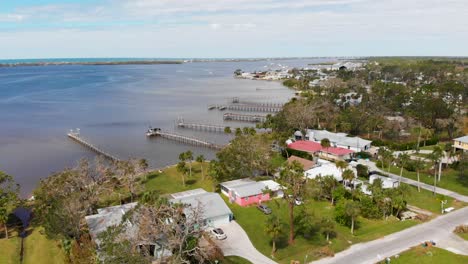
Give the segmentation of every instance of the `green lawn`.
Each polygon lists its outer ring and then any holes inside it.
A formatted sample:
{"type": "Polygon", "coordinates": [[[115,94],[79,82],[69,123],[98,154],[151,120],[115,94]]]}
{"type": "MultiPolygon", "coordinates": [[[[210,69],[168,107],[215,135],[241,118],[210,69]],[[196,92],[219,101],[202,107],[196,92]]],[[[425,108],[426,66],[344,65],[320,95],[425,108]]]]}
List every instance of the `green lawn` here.
{"type": "Polygon", "coordinates": [[[2,228],[0,231],[0,263],[5,264],[19,264],[20,262],[21,239],[18,236],[16,232],[10,232],[10,238],[5,240],[3,230],[2,228]]]}
{"type": "MultiPolygon", "coordinates": [[[[287,238],[286,234],[277,244],[278,250],[275,255],[275,260],[281,263],[289,263],[290,260],[303,260],[307,254],[307,261],[319,258],[317,254],[320,249],[327,246],[334,252],[342,251],[355,243],[372,240],[382,237],[391,233],[399,231],[417,224],[419,222],[413,221],[400,221],[394,218],[389,218],[387,221],[383,220],[371,220],[359,218],[356,231],[354,236],[350,234],[350,228],[336,224],[337,236],[331,240],[331,244],[329,246],[323,235],[319,233],[315,234],[310,238],[306,239],[301,236],[296,237],[295,244],[291,246],[287,246],[287,238]]],[[[264,232],[267,216],[254,207],[241,207],[236,204],[230,204],[226,201],[234,214],[235,218],[240,225],[244,228],[255,247],[266,256],[270,256],[271,252],[270,238],[264,232]]],[[[306,201],[305,206],[313,210],[317,217],[328,216],[332,216],[334,209],[328,202],[314,201],[306,201]]],[[[286,205],[283,200],[279,200],[280,207],[278,208],[274,202],[267,203],[274,211],[279,210],[279,215],[283,221],[287,224],[288,212],[286,205]]]]}
{"type": "Polygon", "coordinates": [[[448,201],[444,206],[446,208],[450,207],[459,208],[463,207],[465,204],[454,199],[450,197],[448,197],[438,194],[434,196],[432,192],[427,190],[423,189],[419,192],[417,191],[417,187],[409,186],[410,193],[407,197],[407,203],[414,206],[430,211],[436,214],[441,214],[441,201],[448,201]]]}
{"type": "Polygon", "coordinates": [[[456,233],[456,235],[460,236],[462,238],[468,241],[468,233],[456,233]]]}
{"type": "Polygon", "coordinates": [[[213,191],[213,186],[212,182],[206,175],[206,171],[208,168],[208,163],[204,163],[205,179],[206,180],[202,180],[200,164],[195,162],[192,165],[192,177],[186,176],[185,179],[186,184],[187,185],[183,186],[182,177],[181,173],[177,171],[175,166],[169,168],[165,170],[161,173],[155,172],[149,174],[147,182],[144,183],[146,190],[156,190],[163,194],[179,192],[198,188],[202,188],[208,191],[213,191]]]}
{"type": "MultiPolygon", "coordinates": [[[[468,195],[468,184],[461,183],[458,179],[458,172],[450,168],[442,170],[441,182],[437,182],[437,187],[438,187],[453,191],[463,195],[468,195]]],[[[423,172],[420,172],[420,178],[421,182],[428,184],[433,185],[434,181],[433,176],[423,172]]],[[[404,170],[403,173],[403,177],[409,178],[417,181],[417,176],[416,172],[411,172],[404,170]]],[[[389,171],[399,176],[400,172],[400,168],[392,166],[389,171]]],[[[384,171],[387,172],[386,168],[384,171]]]]}
{"type": "MultiPolygon", "coordinates": [[[[434,247],[429,248],[425,248],[418,246],[411,249],[400,254],[398,258],[394,257],[391,258],[391,264],[431,264],[442,263],[459,264],[463,264],[468,263],[468,256],[459,255],[446,250],[434,247]]],[[[385,263],[384,261],[380,263],[385,263]]]]}
{"type": "Polygon", "coordinates": [[[442,148],[442,149],[446,149],[445,148],[446,143],[440,142],[439,143],[435,145],[423,146],[419,148],[422,150],[432,150],[436,147],[434,146],[438,146],[442,148]]]}
{"type": "Polygon", "coordinates": [[[225,257],[225,259],[220,263],[223,264],[252,264],[251,262],[243,258],[236,256],[227,256],[229,257],[225,257]]]}
{"type": "Polygon", "coordinates": [[[47,239],[41,232],[42,228],[34,228],[29,235],[25,238],[24,243],[24,264],[40,264],[45,263],[55,264],[65,263],[65,255],[63,251],[59,246],[58,242],[51,240],[47,239]]]}

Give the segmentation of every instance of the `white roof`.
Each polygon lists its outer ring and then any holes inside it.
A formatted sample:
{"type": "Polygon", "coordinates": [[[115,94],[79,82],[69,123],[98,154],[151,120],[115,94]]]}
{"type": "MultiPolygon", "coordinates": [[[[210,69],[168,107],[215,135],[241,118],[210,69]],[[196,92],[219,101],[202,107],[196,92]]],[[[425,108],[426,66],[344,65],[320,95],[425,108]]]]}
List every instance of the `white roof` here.
{"type": "Polygon", "coordinates": [[[196,189],[191,191],[173,194],[170,196],[179,198],[170,199],[170,203],[180,203],[192,206],[194,208],[201,207],[203,214],[204,219],[214,218],[219,216],[232,215],[232,212],[218,193],[207,192],[202,189],[196,189]],[[193,194],[188,194],[190,192],[193,194]]]}
{"type": "Polygon", "coordinates": [[[242,197],[246,197],[261,194],[268,188],[269,189],[275,191],[280,189],[280,185],[277,183],[271,180],[256,182],[248,178],[240,179],[221,183],[220,185],[236,193],[237,196],[242,197]]]}
{"type": "Polygon", "coordinates": [[[465,136],[453,139],[455,140],[453,141],[459,141],[464,143],[468,143],[468,135],[465,136]]]}
{"type": "Polygon", "coordinates": [[[346,133],[336,133],[330,132],[326,130],[312,130],[310,129],[306,132],[309,136],[309,140],[317,141],[318,142],[325,138],[329,139],[331,143],[344,146],[348,146],[356,148],[364,147],[365,146],[371,144],[372,141],[366,140],[359,137],[348,137],[346,133]]]}
{"type": "Polygon", "coordinates": [[[269,190],[273,191],[277,191],[281,189],[281,185],[278,183],[272,180],[264,180],[266,181],[261,181],[269,190]]]}
{"type": "Polygon", "coordinates": [[[327,175],[333,176],[336,180],[341,181],[343,180],[342,176],[342,172],[332,163],[327,163],[329,164],[323,164],[306,171],[305,173],[306,177],[313,179],[320,176],[329,176],[327,175]]]}

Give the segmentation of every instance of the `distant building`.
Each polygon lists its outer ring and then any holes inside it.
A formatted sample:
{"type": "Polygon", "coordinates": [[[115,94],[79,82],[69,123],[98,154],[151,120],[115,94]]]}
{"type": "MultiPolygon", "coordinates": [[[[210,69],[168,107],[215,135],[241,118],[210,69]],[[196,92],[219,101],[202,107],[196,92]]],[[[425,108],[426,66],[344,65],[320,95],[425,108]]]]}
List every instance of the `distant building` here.
{"type": "Polygon", "coordinates": [[[453,147],[456,149],[460,149],[464,151],[467,151],[468,149],[468,135],[465,136],[453,139],[454,142],[453,147]]]}
{"type": "Polygon", "coordinates": [[[320,143],[322,139],[327,138],[330,142],[332,147],[337,148],[343,148],[357,152],[370,150],[371,145],[372,141],[366,140],[359,137],[350,137],[345,133],[336,133],[330,132],[326,130],[314,130],[308,129],[306,135],[306,139],[315,142],[320,143]]]}
{"type": "Polygon", "coordinates": [[[179,203],[188,205],[194,208],[200,207],[202,211],[204,221],[207,227],[217,227],[228,224],[233,218],[233,213],[225,203],[219,194],[211,192],[207,192],[200,188],[192,190],[176,193],[170,195],[171,199],[169,201],[172,203],[179,203]]]}
{"type": "Polygon", "coordinates": [[[236,203],[241,206],[246,206],[254,204],[260,204],[261,202],[268,201],[274,197],[270,197],[270,193],[266,191],[270,190],[273,192],[273,196],[282,197],[283,193],[280,185],[273,181],[263,181],[257,182],[247,178],[220,183],[220,185],[222,194],[226,195],[231,203],[236,203]]]}

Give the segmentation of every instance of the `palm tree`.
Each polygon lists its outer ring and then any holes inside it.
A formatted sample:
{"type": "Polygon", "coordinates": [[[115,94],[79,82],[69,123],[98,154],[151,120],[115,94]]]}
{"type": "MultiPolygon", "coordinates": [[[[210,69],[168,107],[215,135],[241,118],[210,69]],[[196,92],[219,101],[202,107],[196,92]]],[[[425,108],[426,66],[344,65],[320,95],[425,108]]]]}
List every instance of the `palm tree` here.
{"type": "Polygon", "coordinates": [[[353,171],[349,169],[347,169],[343,171],[342,176],[344,184],[346,182],[351,182],[355,177],[355,175],[353,171]]]}
{"type": "Polygon", "coordinates": [[[337,161],[335,165],[340,171],[341,172],[343,172],[348,166],[348,165],[345,161],[341,160],[337,161]]]}
{"type": "Polygon", "coordinates": [[[192,162],[194,158],[193,153],[193,152],[189,150],[189,151],[186,152],[186,157],[188,161],[189,166],[190,178],[192,175],[192,162]]]}
{"type": "Polygon", "coordinates": [[[329,139],[327,138],[323,138],[320,142],[320,143],[323,149],[324,148],[325,148],[327,153],[328,153],[328,149],[331,145],[331,143],[329,139]]]}
{"type": "Polygon", "coordinates": [[[403,153],[399,155],[397,160],[400,167],[400,172],[399,183],[401,183],[402,175],[404,167],[409,161],[410,159],[409,155],[405,153],[403,153]]]}
{"type": "Polygon", "coordinates": [[[354,234],[354,230],[355,222],[356,219],[360,214],[361,213],[359,205],[356,201],[350,200],[346,202],[345,207],[345,214],[349,217],[351,218],[351,234],[354,234]]]}
{"type": "Polygon", "coordinates": [[[423,128],[423,130],[422,131],[425,137],[424,144],[424,146],[426,146],[426,142],[429,138],[430,137],[433,135],[433,130],[431,129],[423,128]]]}
{"type": "Polygon", "coordinates": [[[143,159],[138,160],[138,165],[139,167],[145,175],[145,180],[147,180],[147,173],[146,173],[149,166],[147,160],[143,158],[143,159]]]}
{"type": "Polygon", "coordinates": [[[323,217],[320,223],[320,227],[322,231],[326,236],[326,240],[329,241],[330,234],[334,233],[335,231],[335,223],[332,218],[327,217],[323,217]]]}
{"type": "MultiPolygon", "coordinates": [[[[436,145],[433,150],[434,151],[430,154],[430,158],[433,162],[434,174],[434,186],[433,193],[435,196],[436,192],[437,172],[437,165],[438,163],[440,167],[441,165],[441,164],[443,153],[442,148],[441,150],[440,146],[436,145]]],[[[439,177],[440,179],[440,174],[439,177]]]]}
{"type": "Polygon", "coordinates": [[[182,183],[185,188],[185,175],[187,172],[186,164],[185,161],[180,161],[177,165],[177,171],[179,171],[181,173],[182,177],[182,183]]]}
{"type": "Polygon", "coordinates": [[[205,161],[205,157],[202,155],[200,155],[196,157],[196,160],[200,165],[202,177],[203,182],[205,179],[203,166],[205,161]]]}
{"type": "MultiPolygon", "coordinates": [[[[417,158],[414,164],[414,166],[416,170],[417,174],[418,188],[418,192],[420,192],[420,170],[424,168],[421,158],[417,158]]],[[[415,153],[419,153],[418,151],[415,153]]]]}
{"type": "Polygon", "coordinates": [[[267,219],[265,228],[265,232],[271,237],[272,243],[272,250],[271,254],[273,257],[276,251],[276,243],[283,231],[283,226],[280,220],[280,218],[273,214],[267,219]]]}

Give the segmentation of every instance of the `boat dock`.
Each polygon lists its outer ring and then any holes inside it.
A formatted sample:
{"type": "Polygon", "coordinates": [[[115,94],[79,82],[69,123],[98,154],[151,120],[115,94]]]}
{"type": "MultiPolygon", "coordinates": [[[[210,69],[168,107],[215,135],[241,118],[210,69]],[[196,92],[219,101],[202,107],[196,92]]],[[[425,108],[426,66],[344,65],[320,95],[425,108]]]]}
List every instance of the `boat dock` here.
{"type": "Polygon", "coordinates": [[[266,116],[260,115],[250,115],[231,113],[226,113],[223,115],[223,119],[227,121],[232,121],[251,122],[265,122],[266,120],[266,116]]]}
{"type": "Polygon", "coordinates": [[[241,101],[237,98],[233,98],[228,105],[216,104],[208,105],[208,109],[211,110],[215,109],[224,110],[228,109],[229,110],[239,111],[262,112],[268,112],[277,113],[281,111],[284,105],[285,104],[279,103],[261,102],[241,101]]]}
{"type": "Polygon", "coordinates": [[[79,129],[74,130],[76,131],[71,130],[67,135],[69,138],[82,145],[83,146],[88,148],[93,151],[99,155],[103,156],[108,159],[112,161],[119,161],[121,160],[114,156],[92,144],[80,137],[79,129]]]}
{"type": "Polygon", "coordinates": [[[266,105],[254,104],[231,104],[227,106],[227,109],[231,110],[240,111],[260,112],[268,112],[277,113],[281,111],[282,110],[282,106],[272,106],[275,104],[270,105],[264,104],[266,105]]]}
{"type": "Polygon", "coordinates": [[[222,149],[225,146],[212,143],[202,140],[173,133],[165,132],[160,129],[156,128],[151,128],[146,133],[147,137],[159,136],[167,139],[179,142],[196,146],[205,147],[213,149],[218,150],[222,149]]]}
{"type": "Polygon", "coordinates": [[[281,111],[282,109],[282,105],[278,104],[267,104],[269,103],[261,104],[241,104],[235,103],[237,104],[221,105],[209,105],[207,109],[212,110],[217,109],[222,111],[227,109],[229,110],[240,111],[261,112],[266,112],[277,113],[281,111]]]}
{"type": "Polygon", "coordinates": [[[185,123],[183,119],[179,119],[178,121],[177,119],[177,126],[182,128],[186,128],[190,129],[203,131],[210,132],[215,132],[224,133],[226,126],[220,125],[207,124],[191,123],[185,123]]]}

